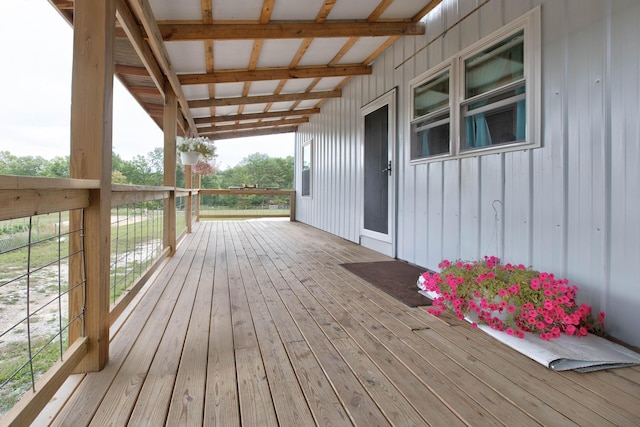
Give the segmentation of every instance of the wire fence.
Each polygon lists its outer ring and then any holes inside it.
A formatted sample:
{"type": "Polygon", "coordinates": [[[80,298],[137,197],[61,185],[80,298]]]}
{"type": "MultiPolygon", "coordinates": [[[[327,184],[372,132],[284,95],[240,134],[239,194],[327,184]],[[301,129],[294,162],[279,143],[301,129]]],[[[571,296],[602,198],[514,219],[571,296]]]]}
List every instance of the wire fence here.
{"type": "Polygon", "coordinates": [[[179,235],[185,230],[186,226],[186,201],[187,197],[183,196],[177,196],[175,200],[176,206],[176,234],[179,235]]]}
{"type": "Polygon", "coordinates": [[[112,209],[111,224],[111,265],[110,296],[111,304],[115,304],[120,296],[128,290],[144,273],[149,266],[159,257],[163,247],[163,201],[151,201],[128,204],[112,209]]]}
{"type": "Polygon", "coordinates": [[[68,335],[70,326],[78,322],[81,329],[84,325],[85,276],[84,269],[84,243],[83,210],[77,210],[4,221],[0,221],[0,358],[0,417],[12,408],[24,393],[31,389],[35,391],[36,383],[41,376],[58,361],[62,360],[64,352],[68,347],[68,335]],[[79,278],[69,283],[69,264],[82,266],[79,278]],[[79,226],[70,229],[70,214],[77,215],[79,226]],[[70,313],[70,294],[83,303],[77,307],[73,306],[70,313]],[[72,240],[78,244],[69,244],[72,240]]]}
{"type": "Polygon", "coordinates": [[[225,195],[219,194],[203,197],[203,203],[200,207],[200,214],[201,218],[237,218],[290,217],[290,199],[289,195],[275,194],[258,194],[247,192],[247,194],[233,194],[225,195]]]}

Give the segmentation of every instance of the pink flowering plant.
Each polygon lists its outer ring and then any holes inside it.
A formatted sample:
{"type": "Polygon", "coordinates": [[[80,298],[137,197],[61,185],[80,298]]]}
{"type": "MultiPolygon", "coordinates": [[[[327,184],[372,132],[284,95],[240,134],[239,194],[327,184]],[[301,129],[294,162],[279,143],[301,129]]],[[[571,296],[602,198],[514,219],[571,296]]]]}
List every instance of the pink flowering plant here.
{"type": "Polygon", "coordinates": [[[472,319],[472,326],[477,327],[477,323],[487,324],[492,328],[523,339],[526,332],[538,334],[541,339],[546,340],[557,338],[562,334],[581,336],[586,336],[589,332],[602,333],[605,313],[601,312],[596,318],[592,313],[592,307],[585,304],[578,305],[575,300],[578,287],[569,285],[568,279],[557,279],[550,273],[536,271],[522,265],[502,264],[498,258],[492,256],[480,261],[442,261],[439,265],[440,273],[424,272],[419,286],[424,290],[436,295],[429,312],[437,316],[447,310],[453,310],[459,319],[472,319]]]}

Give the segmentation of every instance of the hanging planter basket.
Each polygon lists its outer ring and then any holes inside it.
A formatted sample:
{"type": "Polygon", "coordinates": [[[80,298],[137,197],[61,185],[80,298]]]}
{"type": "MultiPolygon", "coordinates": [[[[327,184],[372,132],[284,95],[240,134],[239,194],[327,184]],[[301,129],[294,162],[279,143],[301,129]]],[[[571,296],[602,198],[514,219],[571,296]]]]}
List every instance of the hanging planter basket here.
{"type": "Polygon", "coordinates": [[[184,165],[195,165],[198,161],[200,159],[201,153],[200,153],[196,151],[192,151],[188,152],[182,152],[180,153],[181,157],[181,160],[184,165]]]}

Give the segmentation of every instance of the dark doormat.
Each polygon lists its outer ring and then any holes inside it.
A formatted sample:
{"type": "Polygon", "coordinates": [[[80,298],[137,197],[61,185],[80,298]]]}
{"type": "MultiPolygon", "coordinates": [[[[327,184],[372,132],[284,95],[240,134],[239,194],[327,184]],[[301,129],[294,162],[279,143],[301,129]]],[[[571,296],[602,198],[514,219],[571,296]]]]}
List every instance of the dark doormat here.
{"type": "Polygon", "coordinates": [[[432,305],[430,299],[418,293],[417,281],[420,275],[426,270],[401,261],[396,260],[394,261],[368,262],[360,263],[345,263],[340,265],[373,285],[407,305],[411,307],[432,305]]]}

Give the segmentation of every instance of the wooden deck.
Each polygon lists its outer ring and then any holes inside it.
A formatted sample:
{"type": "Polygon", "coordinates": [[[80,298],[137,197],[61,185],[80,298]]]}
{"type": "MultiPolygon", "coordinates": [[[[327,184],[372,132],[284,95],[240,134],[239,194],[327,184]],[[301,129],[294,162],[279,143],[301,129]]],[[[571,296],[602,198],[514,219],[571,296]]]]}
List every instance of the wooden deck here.
{"type": "Polygon", "coordinates": [[[458,426],[467,425],[640,426],[640,368],[627,368],[586,374],[552,372],[459,321],[445,321],[427,314],[423,308],[409,308],[338,266],[344,262],[389,260],[382,255],[307,226],[286,221],[200,222],[147,288],[126,320],[113,326],[110,363],[102,372],[71,377],[34,425],[103,426],[140,425],[299,426],[458,426]]]}

